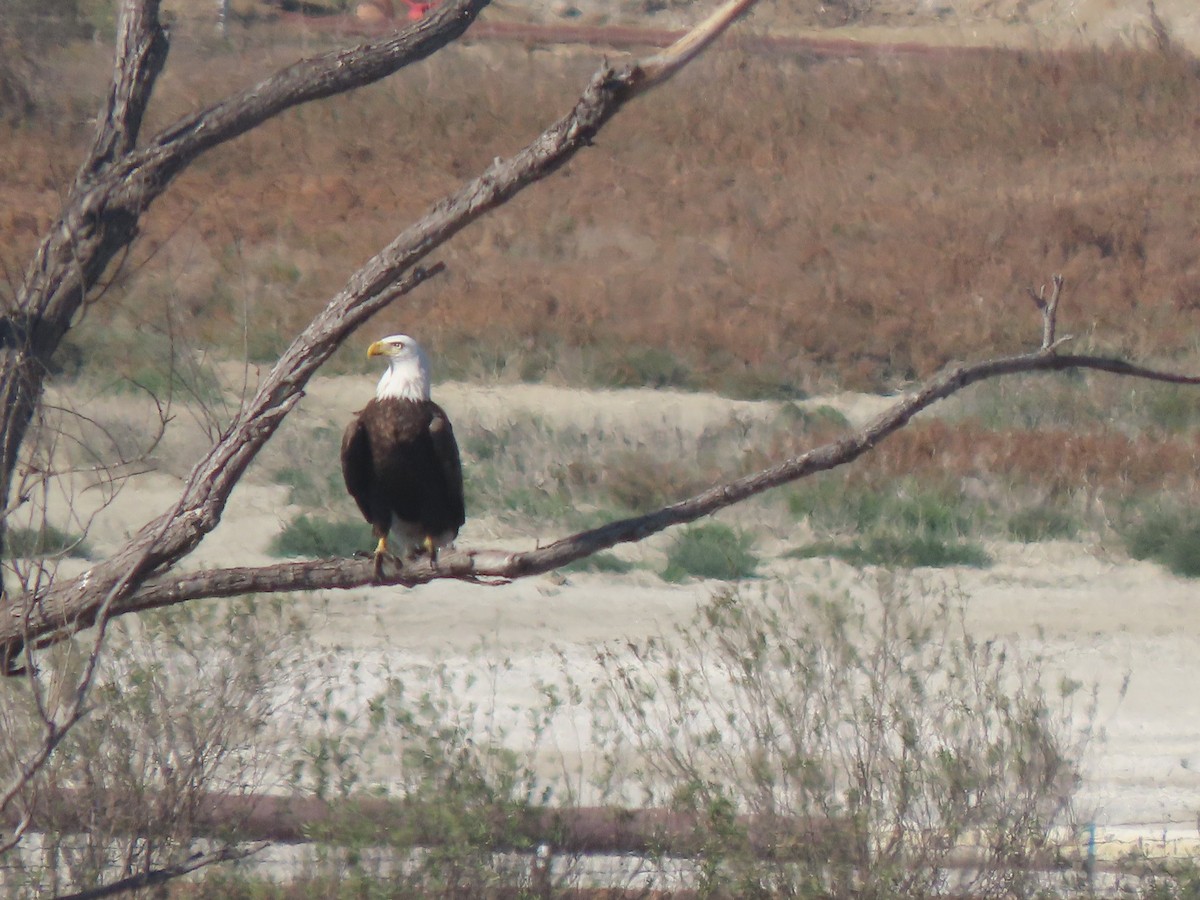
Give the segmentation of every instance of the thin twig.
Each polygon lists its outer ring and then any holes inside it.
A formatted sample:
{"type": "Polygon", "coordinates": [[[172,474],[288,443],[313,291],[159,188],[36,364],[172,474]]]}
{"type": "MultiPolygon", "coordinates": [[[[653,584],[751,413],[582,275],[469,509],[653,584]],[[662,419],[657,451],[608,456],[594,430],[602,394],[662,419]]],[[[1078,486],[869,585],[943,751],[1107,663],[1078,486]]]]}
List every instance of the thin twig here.
{"type": "Polygon", "coordinates": [[[1169,30],[1157,11],[1154,0],[1148,0],[1148,12],[1151,32],[1155,40],[1158,50],[1165,55],[1169,54],[1174,50],[1169,30]]]}
{"type": "MultiPolygon", "coordinates": [[[[48,716],[42,701],[36,668],[32,653],[36,643],[26,631],[19,639],[26,661],[25,670],[31,680],[45,727],[42,743],[20,766],[20,770],[0,796],[0,812],[4,811],[43,769],[61,742],[86,713],[88,697],[92,688],[114,606],[132,584],[144,578],[144,568],[151,555],[153,544],[147,546],[122,579],[112,586],[97,609],[92,622],[97,626],[86,662],[71,694],[71,700],[64,714],[48,716]]],[[[13,847],[20,841],[23,831],[19,830],[0,844],[0,852],[13,847]]],[[[160,529],[165,531],[172,517],[162,517],[160,529]]],[[[0,659],[12,660],[15,652],[10,648],[7,654],[0,654],[0,659]]],[[[180,512],[178,504],[173,514],[180,512]]]]}

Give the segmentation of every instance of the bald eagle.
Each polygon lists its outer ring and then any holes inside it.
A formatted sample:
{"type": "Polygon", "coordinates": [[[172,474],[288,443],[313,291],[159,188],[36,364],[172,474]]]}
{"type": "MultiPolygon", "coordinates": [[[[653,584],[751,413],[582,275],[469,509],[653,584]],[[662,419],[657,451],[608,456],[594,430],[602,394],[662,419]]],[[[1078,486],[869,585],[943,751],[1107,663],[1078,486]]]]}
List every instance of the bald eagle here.
{"type": "Polygon", "coordinates": [[[442,408],[430,399],[430,371],[428,359],[421,347],[408,335],[392,335],[370,345],[367,357],[386,356],[389,365],[379,382],[375,396],[357,413],[343,435],[341,461],[346,488],[371,526],[377,542],[374,553],[375,579],[380,580],[389,532],[401,543],[404,557],[427,553],[436,565],[437,549],[453,542],[465,520],[461,463],[450,421],[442,408]]]}

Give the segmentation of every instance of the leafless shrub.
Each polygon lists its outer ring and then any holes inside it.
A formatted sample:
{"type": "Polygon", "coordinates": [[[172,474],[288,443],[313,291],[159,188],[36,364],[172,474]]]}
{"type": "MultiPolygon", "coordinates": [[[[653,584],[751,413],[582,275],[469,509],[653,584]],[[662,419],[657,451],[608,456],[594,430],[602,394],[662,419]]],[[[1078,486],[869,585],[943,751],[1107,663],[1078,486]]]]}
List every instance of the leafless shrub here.
{"type": "MultiPolygon", "coordinates": [[[[179,615],[152,615],[113,626],[111,653],[97,671],[90,714],[73,729],[42,774],[28,783],[15,802],[17,808],[32,809],[52,796],[68,797],[77,830],[47,830],[30,846],[5,856],[0,881],[7,897],[30,897],[81,889],[186,863],[199,850],[210,852],[223,841],[213,841],[211,825],[197,833],[197,823],[208,820],[204,802],[215,795],[257,794],[284,784],[292,726],[285,718],[297,714],[300,699],[292,688],[307,653],[305,635],[280,604],[233,603],[224,608],[190,609],[179,615]]],[[[76,645],[65,645],[44,659],[40,710],[20,680],[0,682],[0,765],[13,772],[42,738],[43,714],[56,715],[79,672],[87,652],[76,645]]]]}
{"type": "Polygon", "coordinates": [[[947,891],[982,897],[1030,896],[1056,848],[1056,829],[1069,824],[1070,801],[1091,722],[1089,710],[1080,722],[1075,685],[1045,685],[1038,659],[1022,661],[1000,643],[976,641],[964,628],[961,599],[886,578],[851,594],[802,596],[784,587],[755,596],[744,590],[716,595],[691,625],[669,635],[602,652],[606,707],[620,727],[607,733],[610,764],[633,766],[647,803],[658,801],[698,815],[700,889],[722,896],[932,896],[947,891]],[[779,824],[751,834],[738,816],[748,813],[779,824]],[[761,860],[765,848],[776,862],[761,860]]]}

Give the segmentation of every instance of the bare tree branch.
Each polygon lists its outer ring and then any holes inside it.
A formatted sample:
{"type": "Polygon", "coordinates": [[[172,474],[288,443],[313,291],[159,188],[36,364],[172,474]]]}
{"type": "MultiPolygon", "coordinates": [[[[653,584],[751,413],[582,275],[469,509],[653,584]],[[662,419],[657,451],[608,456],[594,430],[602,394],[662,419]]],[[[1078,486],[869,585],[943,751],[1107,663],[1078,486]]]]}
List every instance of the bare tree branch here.
{"type": "Polygon", "coordinates": [[[1043,324],[1042,350],[1047,351],[1070,339],[1070,337],[1059,339],[1056,335],[1058,306],[1060,301],[1063,284],[1063,278],[1061,274],[1057,274],[1052,277],[1052,288],[1050,296],[1046,297],[1046,287],[1044,283],[1036,292],[1032,287],[1026,290],[1036,306],[1042,314],[1043,324]]]}
{"type": "MultiPolygon", "coordinates": [[[[669,527],[696,521],[772,488],[851,463],[904,426],[921,411],[977,382],[1016,374],[1073,370],[1090,370],[1166,383],[1200,385],[1200,377],[1138,365],[1123,359],[1088,355],[1059,355],[1052,346],[1035,352],[953,367],[942,372],[869,423],[846,436],[748,476],[721,483],[691,497],[646,514],[576,533],[534,550],[449,550],[439,555],[436,565],[424,557],[386,568],[382,583],[410,587],[441,579],[453,579],[490,584],[541,574],[618,544],[640,541],[669,527]]],[[[115,615],[200,599],[258,593],[360,588],[377,584],[370,560],[326,559],[289,562],[259,567],[235,567],[153,577],[112,607],[115,615]]],[[[30,612],[26,633],[40,645],[51,644],[92,623],[86,607],[72,618],[38,613],[42,610],[62,609],[69,600],[53,587],[30,612]]],[[[0,649],[20,637],[4,622],[0,622],[0,649]]]]}
{"type": "MultiPolygon", "coordinates": [[[[0,811],[8,809],[13,800],[29,786],[73,727],[81,720],[88,710],[88,701],[94,682],[110,619],[115,610],[114,603],[125,594],[145,562],[146,548],[141,559],[135,560],[125,577],[111,586],[94,612],[93,621],[98,624],[87,658],[71,692],[65,709],[53,715],[49,714],[44,704],[32,656],[33,643],[23,638],[8,647],[0,657],[4,674],[13,675],[28,674],[33,692],[44,727],[44,733],[41,742],[20,767],[0,794],[0,811]]],[[[28,824],[24,819],[18,828],[0,843],[0,853],[10,851],[21,839],[28,824]]],[[[166,528],[170,515],[161,518],[160,529],[166,528]]]]}
{"type": "Polygon", "coordinates": [[[138,0],[125,6],[117,38],[114,80],[98,123],[90,157],[81,173],[82,178],[130,152],[136,144],[145,112],[155,84],[167,57],[168,43],[166,34],[158,20],[159,0],[138,0]]]}
{"type": "MultiPolygon", "coordinates": [[[[306,843],[348,821],[355,821],[362,839],[386,845],[389,835],[406,834],[414,846],[435,847],[456,839],[440,828],[445,805],[375,796],[353,796],[332,802],[312,796],[204,793],[198,799],[197,835],[225,840],[306,843]]],[[[643,853],[657,847],[659,852],[689,856],[699,852],[696,814],[658,808],[630,809],[615,807],[517,807],[512,804],[497,804],[493,809],[479,808],[480,826],[491,832],[485,842],[495,850],[525,850],[544,842],[558,851],[592,854],[643,853]]],[[[843,853],[846,845],[845,823],[834,818],[800,818],[777,815],[739,815],[738,822],[749,832],[755,853],[764,857],[782,852],[793,858],[825,858],[843,853]]],[[[88,799],[69,789],[46,792],[35,806],[34,829],[69,832],[87,829],[88,799]]],[[[110,795],[100,802],[120,803],[120,795],[110,795]]]]}

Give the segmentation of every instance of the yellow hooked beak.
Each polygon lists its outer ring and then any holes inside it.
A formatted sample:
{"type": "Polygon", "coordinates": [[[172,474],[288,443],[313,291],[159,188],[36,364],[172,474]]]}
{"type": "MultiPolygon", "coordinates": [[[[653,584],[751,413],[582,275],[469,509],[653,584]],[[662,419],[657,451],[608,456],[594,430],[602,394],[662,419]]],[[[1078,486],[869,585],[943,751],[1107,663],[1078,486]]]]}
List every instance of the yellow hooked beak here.
{"type": "Polygon", "coordinates": [[[383,355],[387,355],[387,348],[383,341],[376,341],[369,346],[367,353],[368,358],[383,355]]]}

